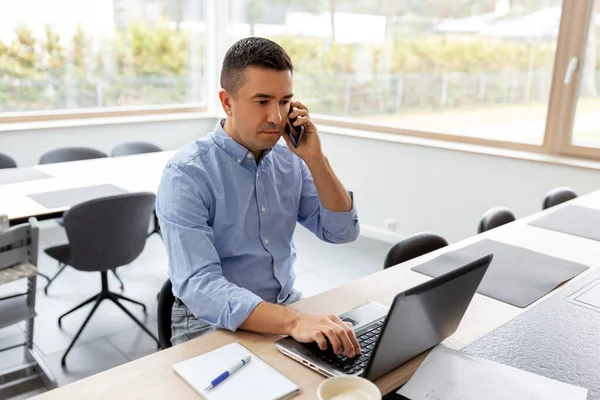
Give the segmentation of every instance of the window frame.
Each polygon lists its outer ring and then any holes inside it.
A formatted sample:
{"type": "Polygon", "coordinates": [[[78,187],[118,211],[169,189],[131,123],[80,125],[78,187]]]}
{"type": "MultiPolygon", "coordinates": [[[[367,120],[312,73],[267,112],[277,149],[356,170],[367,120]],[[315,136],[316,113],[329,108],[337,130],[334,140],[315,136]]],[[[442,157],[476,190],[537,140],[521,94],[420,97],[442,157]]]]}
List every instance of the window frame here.
{"type": "Polygon", "coordinates": [[[582,76],[582,69],[588,32],[591,25],[594,0],[581,0],[574,2],[564,0],[556,54],[551,90],[551,99],[548,110],[544,146],[545,151],[550,154],[596,159],[600,159],[600,148],[585,147],[572,144],[573,129],[582,76]],[[572,77],[571,83],[567,85],[564,81],[568,66],[572,57],[577,57],[579,65],[572,77]]]}
{"type": "Polygon", "coordinates": [[[207,108],[206,105],[199,103],[192,103],[190,104],[179,104],[159,106],[122,107],[98,108],[83,108],[71,110],[66,109],[60,110],[21,112],[0,113],[0,124],[23,123],[68,120],[94,118],[110,118],[128,116],[139,116],[189,113],[206,112],[207,108]]]}

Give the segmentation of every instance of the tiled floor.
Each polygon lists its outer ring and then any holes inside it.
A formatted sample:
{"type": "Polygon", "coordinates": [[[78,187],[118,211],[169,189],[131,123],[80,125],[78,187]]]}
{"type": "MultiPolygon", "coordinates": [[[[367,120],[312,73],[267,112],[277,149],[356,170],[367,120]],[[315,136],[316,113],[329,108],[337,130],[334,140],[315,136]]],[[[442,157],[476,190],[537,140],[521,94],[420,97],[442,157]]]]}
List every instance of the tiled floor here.
{"type": "MultiPolygon", "coordinates": [[[[90,310],[88,306],[64,318],[62,330],[57,324],[58,316],[96,293],[100,290],[100,274],[80,272],[68,267],[51,286],[47,296],[42,291],[45,280],[39,278],[36,308],[38,315],[35,324],[34,341],[44,360],[55,376],[60,386],[144,356],[156,351],[156,343],[111,302],[103,302],[98,309],[67,358],[67,367],[62,368],[60,362],[62,355],[90,310]]],[[[302,227],[298,226],[295,236],[298,258],[295,266],[297,274],[296,286],[307,297],[381,270],[389,244],[361,237],[352,244],[333,245],[322,242],[302,227]]],[[[124,295],[145,303],[149,313],[145,316],[139,306],[126,305],[156,335],[156,296],[167,276],[167,261],[164,247],[158,234],[148,239],[146,247],[140,257],[130,265],[119,269],[119,274],[125,284],[124,295]]],[[[51,222],[43,222],[40,238],[42,249],[54,245],[65,243],[66,237],[62,228],[51,222]]],[[[22,355],[22,349],[0,353],[0,370],[20,362],[22,355]]],[[[0,345],[21,339],[23,326],[0,329],[0,345]]],[[[38,264],[41,272],[51,276],[58,270],[57,263],[40,251],[38,264]]],[[[0,297],[23,288],[23,281],[12,284],[0,286],[0,297]]],[[[109,285],[113,291],[118,291],[118,282],[109,274],[109,285]]]]}

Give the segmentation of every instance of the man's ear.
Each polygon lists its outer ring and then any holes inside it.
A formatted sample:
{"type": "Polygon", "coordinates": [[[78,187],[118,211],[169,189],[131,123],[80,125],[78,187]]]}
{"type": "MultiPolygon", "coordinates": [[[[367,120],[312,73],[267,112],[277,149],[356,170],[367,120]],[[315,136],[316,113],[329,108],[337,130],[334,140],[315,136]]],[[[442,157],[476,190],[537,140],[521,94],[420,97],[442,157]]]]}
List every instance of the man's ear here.
{"type": "Polygon", "coordinates": [[[219,96],[222,107],[227,116],[232,116],[232,106],[233,98],[231,94],[224,89],[219,90],[219,96]]]}

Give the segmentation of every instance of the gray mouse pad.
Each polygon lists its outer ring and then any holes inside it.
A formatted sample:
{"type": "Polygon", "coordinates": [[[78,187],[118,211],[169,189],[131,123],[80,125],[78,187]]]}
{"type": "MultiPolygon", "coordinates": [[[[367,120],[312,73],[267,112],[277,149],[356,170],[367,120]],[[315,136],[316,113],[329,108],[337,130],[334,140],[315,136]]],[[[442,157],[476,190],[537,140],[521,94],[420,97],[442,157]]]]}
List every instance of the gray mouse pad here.
{"type": "Polygon", "coordinates": [[[531,222],[530,225],[594,240],[600,241],[600,210],[596,210],[590,208],[572,205],[568,205],[531,222]]]}
{"type": "Polygon", "coordinates": [[[526,307],[551,291],[564,282],[576,276],[590,267],[550,256],[523,248],[490,240],[485,239],[460,249],[443,254],[430,261],[412,268],[412,270],[432,277],[436,277],[460,267],[476,259],[491,253],[493,254],[493,260],[476,292],[521,308],[526,307]]]}
{"type": "Polygon", "coordinates": [[[106,197],[121,194],[128,193],[127,191],[113,185],[106,184],[104,185],[100,185],[47,192],[32,194],[29,195],[29,197],[43,206],[49,209],[60,208],[68,208],[74,205],[97,198],[106,197]]]}
{"type": "Polygon", "coordinates": [[[39,171],[33,168],[9,168],[7,169],[0,169],[0,185],[16,183],[44,179],[51,178],[52,176],[39,171]]]}

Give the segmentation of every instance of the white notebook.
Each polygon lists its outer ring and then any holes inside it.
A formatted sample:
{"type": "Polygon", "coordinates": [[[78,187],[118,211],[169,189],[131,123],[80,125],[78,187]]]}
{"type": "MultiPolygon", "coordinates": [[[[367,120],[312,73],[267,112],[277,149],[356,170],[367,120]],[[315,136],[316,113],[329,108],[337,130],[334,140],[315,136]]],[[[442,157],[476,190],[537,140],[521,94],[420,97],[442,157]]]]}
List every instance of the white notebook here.
{"type": "Polygon", "coordinates": [[[288,399],[299,393],[300,389],[297,385],[275,369],[256,356],[240,344],[235,342],[210,352],[173,365],[174,371],[204,398],[208,400],[228,400],[232,399],[261,400],[279,400],[288,399]],[[241,359],[251,355],[251,361],[224,381],[208,392],[204,390],[212,380],[241,359]]]}

